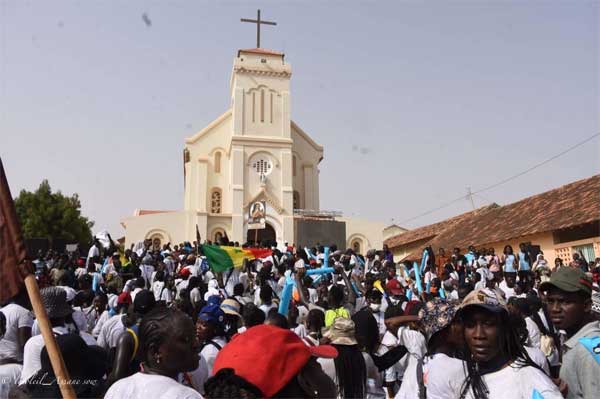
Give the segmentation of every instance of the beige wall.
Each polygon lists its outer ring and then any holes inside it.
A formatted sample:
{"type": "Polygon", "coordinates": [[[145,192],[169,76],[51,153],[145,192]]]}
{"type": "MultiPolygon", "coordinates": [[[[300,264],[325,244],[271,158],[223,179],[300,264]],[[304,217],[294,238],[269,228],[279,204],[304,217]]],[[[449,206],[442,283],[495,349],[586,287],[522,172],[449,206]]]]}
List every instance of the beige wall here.
{"type": "Polygon", "coordinates": [[[397,262],[404,259],[407,256],[412,253],[418,253],[420,254],[423,249],[429,241],[427,238],[423,240],[419,240],[414,242],[407,245],[400,246],[389,249],[392,251],[394,257],[394,261],[397,262]]]}
{"type": "Polygon", "coordinates": [[[555,259],[558,257],[562,258],[566,265],[572,258],[572,247],[588,244],[593,244],[595,253],[597,257],[600,256],[600,237],[594,237],[582,240],[575,241],[557,244],[554,243],[553,235],[552,232],[546,232],[522,237],[517,239],[513,239],[509,241],[494,243],[490,245],[484,245],[485,248],[494,247],[496,254],[502,254],[505,245],[511,245],[515,253],[518,252],[519,244],[523,242],[531,242],[532,245],[539,245],[546,259],[552,265],[554,265],[555,259]]]}
{"type": "Polygon", "coordinates": [[[170,242],[175,245],[185,241],[195,241],[195,228],[197,222],[202,237],[206,237],[206,218],[198,217],[188,212],[180,211],[178,212],[171,212],[128,217],[121,221],[124,226],[126,231],[125,240],[125,247],[128,248],[132,244],[145,240],[143,239],[158,237],[163,244],[170,242]]]}
{"type": "Polygon", "coordinates": [[[342,218],[335,218],[346,223],[346,247],[351,248],[354,241],[358,241],[360,244],[361,253],[365,254],[367,250],[372,249],[380,250],[383,246],[383,229],[386,227],[384,223],[375,222],[359,219],[340,217],[342,218]]]}

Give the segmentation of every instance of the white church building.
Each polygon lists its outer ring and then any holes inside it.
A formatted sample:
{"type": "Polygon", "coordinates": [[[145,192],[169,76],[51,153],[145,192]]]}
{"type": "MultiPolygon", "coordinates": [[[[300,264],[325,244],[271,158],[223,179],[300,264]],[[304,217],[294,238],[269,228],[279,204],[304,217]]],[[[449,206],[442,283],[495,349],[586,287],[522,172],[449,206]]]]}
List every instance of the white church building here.
{"type": "Polygon", "coordinates": [[[319,166],[325,150],[291,119],[290,89],[291,65],[284,60],[284,54],[260,48],[239,50],[234,61],[230,84],[231,107],[207,126],[186,140],[183,157],[185,189],[183,211],[136,210],[133,216],[124,218],[121,222],[125,230],[126,245],[146,239],[156,239],[174,244],[195,240],[197,226],[203,240],[218,241],[225,233],[231,241],[242,243],[255,240],[275,240],[280,244],[298,242],[299,223],[308,220],[322,220],[342,222],[345,228],[345,245],[363,253],[372,248],[381,249],[385,224],[346,218],[337,213],[320,211],[319,166]],[[264,202],[266,210],[263,220],[265,228],[257,231],[249,228],[250,206],[256,202],[264,202]]]}

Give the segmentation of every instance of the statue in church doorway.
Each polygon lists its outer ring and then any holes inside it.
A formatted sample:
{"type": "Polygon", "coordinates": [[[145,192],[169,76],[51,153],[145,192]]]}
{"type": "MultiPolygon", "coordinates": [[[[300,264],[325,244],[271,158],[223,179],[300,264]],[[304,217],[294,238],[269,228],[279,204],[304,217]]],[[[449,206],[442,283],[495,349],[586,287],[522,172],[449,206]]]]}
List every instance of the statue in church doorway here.
{"type": "Polygon", "coordinates": [[[266,184],[267,178],[265,174],[263,173],[261,174],[260,175],[260,182],[261,186],[267,185],[266,184]]]}

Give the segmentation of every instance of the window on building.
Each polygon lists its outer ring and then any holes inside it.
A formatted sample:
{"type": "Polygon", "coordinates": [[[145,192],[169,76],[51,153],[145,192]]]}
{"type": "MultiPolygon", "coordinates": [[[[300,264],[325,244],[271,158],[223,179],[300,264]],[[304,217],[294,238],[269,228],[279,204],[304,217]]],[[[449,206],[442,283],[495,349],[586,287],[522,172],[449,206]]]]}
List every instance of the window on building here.
{"type": "Polygon", "coordinates": [[[297,158],[294,154],[292,161],[293,161],[292,170],[293,168],[293,175],[295,178],[297,171],[296,173],[297,167],[297,158]]]}
{"type": "Polygon", "coordinates": [[[298,191],[294,190],[296,191],[293,191],[293,209],[301,209],[300,199],[300,195],[298,191]]]}
{"type": "Polygon", "coordinates": [[[219,151],[217,151],[214,156],[214,172],[216,173],[220,173],[221,171],[221,152],[219,151]]]}
{"type": "Polygon", "coordinates": [[[257,159],[252,163],[252,167],[255,172],[259,175],[264,175],[266,176],[270,174],[273,168],[273,164],[272,163],[269,159],[265,157],[260,157],[262,158],[257,159]]]}
{"type": "Polygon", "coordinates": [[[222,194],[220,189],[216,188],[215,187],[212,191],[211,196],[211,213],[215,213],[216,214],[221,213],[222,201],[222,194]]]}
{"type": "Polygon", "coordinates": [[[265,118],[265,94],[264,90],[265,89],[261,90],[261,97],[260,102],[261,100],[260,111],[260,122],[263,122],[264,124],[265,118]]]}
{"type": "Polygon", "coordinates": [[[573,253],[580,253],[585,259],[588,262],[594,261],[596,257],[593,244],[589,243],[591,244],[587,244],[573,247],[573,253]]]}

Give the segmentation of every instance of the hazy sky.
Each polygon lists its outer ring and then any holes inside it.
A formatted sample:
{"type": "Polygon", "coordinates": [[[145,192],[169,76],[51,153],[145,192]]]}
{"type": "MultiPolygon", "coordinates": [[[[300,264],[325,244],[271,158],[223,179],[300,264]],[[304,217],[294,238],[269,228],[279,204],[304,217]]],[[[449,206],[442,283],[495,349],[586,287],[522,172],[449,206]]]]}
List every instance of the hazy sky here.
{"type": "MultiPolygon", "coordinates": [[[[347,215],[416,227],[472,209],[468,199],[408,223],[402,222],[452,199],[522,171],[599,131],[599,1],[465,1],[461,2],[371,1],[44,1],[0,0],[0,151],[14,196],[22,189],[34,190],[45,177],[53,188],[80,195],[84,213],[97,223],[94,229],[109,228],[116,237],[123,233],[118,221],[138,209],[181,209],[183,205],[182,150],[186,139],[228,109],[230,72],[237,49],[255,47],[255,25],[239,23],[241,17],[253,18],[260,6],[263,18],[277,21],[277,27],[263,27],[262,46],[284,52],[292,67],[292,118],[326,149],[320,168],[321,209],[342,211],[347,215]]],[[[600,138],[512,182],[474,198],[476,207],[492,202],[504,204],[598,173],[600,166],[600,138]]]]}

